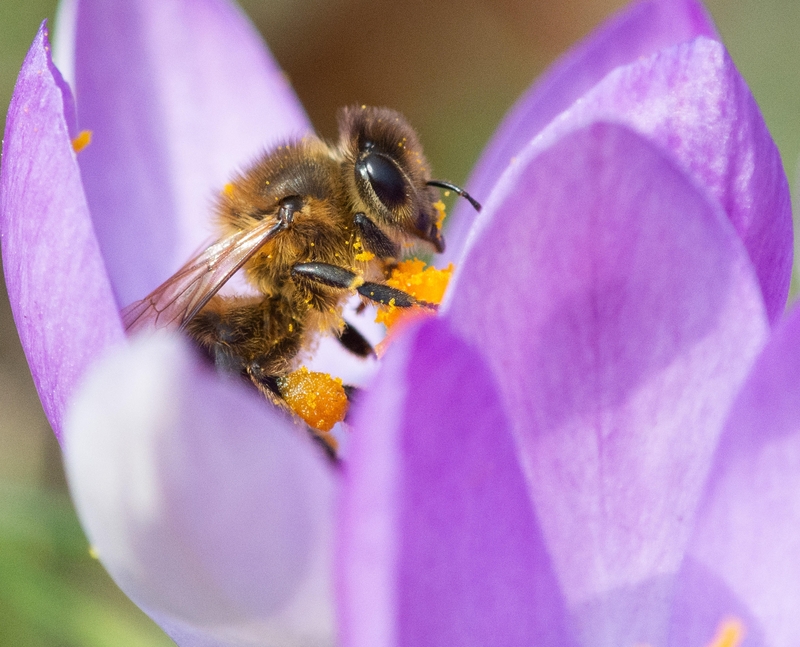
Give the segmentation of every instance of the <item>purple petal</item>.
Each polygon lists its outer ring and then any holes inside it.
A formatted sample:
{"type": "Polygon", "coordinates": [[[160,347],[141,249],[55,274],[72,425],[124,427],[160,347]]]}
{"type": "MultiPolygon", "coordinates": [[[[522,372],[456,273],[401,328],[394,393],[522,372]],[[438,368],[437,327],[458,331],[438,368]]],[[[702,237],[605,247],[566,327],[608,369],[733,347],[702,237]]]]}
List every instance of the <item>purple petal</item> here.
{"type": "Polygon", "coordinates": [[[94,131],[93,141],[80,158],[91,212],[117,297],[122,305],[143,297],[179,267],[213,233],[211,213],[215,196],[236,169],[250,162],[262,149],[290,136],[304,134],[311,128],[295,96],[255,31],[238,9],[223,0],[81,0],[78,7],[75,69],[80,127],[94,131]]]}
{"type": "Polygon", "coordinates": [[[343,639],[345,647],[376,647],[430,645],[567,645],[560,595],[518,465],[514,444],[491,377],[479,355],[451,334],[443,321],[429,321],[391,349],[376,380],[358,410],[353,435],[340,528],[340,601],[343,639]]]}
{"type": "Polygon", "coordinates": [[[71,101],[68,89],[51,61],[46,28],[42,25],[22,66],[7,116],[0,181],[0,229],[4,274],[15,321],[45,412],[57,438],[61,441],[62,419],[66,402],[86,369],[104,348],[123,339],[122,327],[93,229],[69,132],[71,101]]]}
{"type": "MultiPolygon", "coordinates": [[[[698,36],[718,37],[709,15],[700,2],[693,0],[641,0],[632,4],[603,25],[564,56],[519,100],[506,117],[485,149],[466,187],[480,201],[486,201],[497,180],[512,160],[530,140],[550,122],[614,69],[651,55],[666,47],[693,39],[698,36]]],[[[444,262],[457,261],[476,215],[468,204],[459,203],[450,219],[446,233],[448,246],[444,262]]]]}
{"type": "Polygon", "coordinates": [[[675,621],[675,645],[686,644],[682,639],[704,633],[722,618],[736,615],[742,619],[752,644],[791,646],[800,644],[800,533],[800,346],[800,309],[796,309],[782,322],[759,358],[746,384],[732,409],[709,480],[709,486],[698,514],[695,533],[689,548],[689,559],[682,578],[684,587],[675,621]],[[749,611],[743,617],[741,607],[749,611]]]}
{"type": "Polygon", "coordinates": [[[297,644],[333,644],[331,553],[335,476],[327,460],[301,428],[288,421],[259,398],[241,388],[238,382],[224,382],[202,367],[179,338],[142,337],[102,361],[78,393],[67,420],[65,461],[70,487],[82,523],[101,560],[121,588],[182,645],[297,644]]]}
{"type": "Polygon", "coordinates": [[[651,143],[621,126],[597,124],[564,137],[545,152],[529,151],[498,184],[442,310],[457,332],[482,352],[496,378],[521,450],[530,488],[556,572],[581,640],[587,645],[664,644],[672,576],[679,565],[690,530],[690,522],[727,409],[767,333],[762,297],[744,248],[721,210],[651,143]]]}
{"type": "Polygon", "coordinates": [[[596,121],[613,121],[627,125],[673,154],[682,167],[719,201],[745,244],[758,276],[770,321],[776,322],[783,313],[790,284],[793,247],[791,203],[789,189],[780,156],[750,92],[721,43],[705,38],[698,38],[614,71],[538,135],[533,145],[543,148],[566,133],[596,121]]]}

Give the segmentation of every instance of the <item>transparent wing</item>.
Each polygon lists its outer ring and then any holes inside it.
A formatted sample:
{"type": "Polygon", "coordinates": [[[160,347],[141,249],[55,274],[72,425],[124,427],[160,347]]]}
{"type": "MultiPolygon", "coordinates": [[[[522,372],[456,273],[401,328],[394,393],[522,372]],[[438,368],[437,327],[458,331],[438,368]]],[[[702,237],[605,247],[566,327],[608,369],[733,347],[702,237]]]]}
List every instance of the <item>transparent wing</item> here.
{"type": "Polygon", "coordinates": [[[195,256],[173,275],[146,297],[124,308],[121,314],[126,330],[131,333],[144,329],[182,329],[208,302],[225,283],[267,242],[286,227],[283,223],[266,219],[255,228],[237,233],[210,246],[195,256]]]}

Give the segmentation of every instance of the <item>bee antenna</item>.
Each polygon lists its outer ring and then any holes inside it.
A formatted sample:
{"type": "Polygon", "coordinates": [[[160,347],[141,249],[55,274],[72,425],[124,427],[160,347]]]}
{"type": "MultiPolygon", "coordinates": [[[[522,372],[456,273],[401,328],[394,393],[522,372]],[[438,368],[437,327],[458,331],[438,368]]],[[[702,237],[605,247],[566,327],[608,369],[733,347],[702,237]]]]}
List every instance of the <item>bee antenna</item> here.
{"type": "Polygon", "coordinates": [[[454,191],[455,193],[469,201],[476,211],[480,212],[482,208],[481,204],[463,189],[449,182],[436,180],[426,181],[426,185],[437,187],[454,191]]]}

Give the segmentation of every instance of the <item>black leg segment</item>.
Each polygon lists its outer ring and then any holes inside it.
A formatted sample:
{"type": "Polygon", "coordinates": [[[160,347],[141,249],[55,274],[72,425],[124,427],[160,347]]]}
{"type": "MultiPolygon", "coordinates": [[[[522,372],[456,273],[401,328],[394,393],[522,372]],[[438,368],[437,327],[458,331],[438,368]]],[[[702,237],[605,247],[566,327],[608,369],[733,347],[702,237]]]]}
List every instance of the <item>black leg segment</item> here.
{"type": "Polygon", "coordinates": [[[359,357],[365,358],[375,354],[373,347],[356,328],[345,322],[345,325],[338,337],[339,341],[343,347],[355,355],[359,357]]]}
{"type": "Polygon", "coordinates": [[[426,305],[422,302],[419,302],[410,295],[400,290],[384,284],[370,282],[367,282],[356,288],[361,295],[373,301],[383,305],[393,305],[401,308],[410,307],[416,305],[426,305]]]}
{"type": "Polygon", "coordinates": [[[381,259],[392,258],[397,258],[399,254],[399,247],[376,225],[363,213],[360,212],[354,216],[354,222],[360,233],[363,245],[365,250],[374,254],[381,259]]]}
{"type": "Polygon", "coordinates": [[[330,264],[315,262],[295,264],[292,269],[292,275],[296,277],[302,277],[327,286],[345,290],[350,289],[355,289],[364,281],[356,274],[346,269],[330,264]]]}
{"type": "Polygon", "coordinates": [[[298,264],[292,267],[292,276],[301,277],[331,287],[347,290],[356,290],[359,294],[372,301],[381,304],[404,308],[416,305],[436,310],[436,306],[423,301],[418,301],[414,297],[403,291],[381,283],[371,282],[364,282],[362,278],[353,272],[340,267],[324,263],[311,262],[298,264]]]}

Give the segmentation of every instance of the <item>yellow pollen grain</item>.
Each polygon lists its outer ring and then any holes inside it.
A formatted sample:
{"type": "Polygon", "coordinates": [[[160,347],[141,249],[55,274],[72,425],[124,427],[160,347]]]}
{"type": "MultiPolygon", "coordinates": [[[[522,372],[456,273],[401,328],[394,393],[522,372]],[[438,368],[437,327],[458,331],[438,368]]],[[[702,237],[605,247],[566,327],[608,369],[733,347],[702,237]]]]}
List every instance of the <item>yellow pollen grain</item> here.
{"type": "Polygon", "coordinates": [[[72,147],[75,153],[78,153],[87,147],[91,143],[92,135],[92,131],[88,130],[82,130],[76,137],[71,140],[72,147]]]}
{"type": "Polygon", "coordinates": [[[364,284],[365,282],[363,277],[356,275],[351,281],[348,287],[350,289],[356,289],[364,284]]]}
{"type": "Polygon", "coordinates": [[[355,261],[365,261],[363,262],[369,261],[375,258],[374,254],[368,251],[364,251],[359,253],[355,256],[355,261]]]}
{"type": "Polygon", "coordinates": [[[327,432],[338,422],[344,419],[349,404],[343,387],[341,378],[333,378],[328,373],[311,372],[305,366],[278,380],[278,387],[282,397],[295,414],[307,423],[311,428],[327,432]]]}
{"type": "Polygon", "coordinates": [[[741,620],[737,618],[726,618],[721,622],[713,639],[708,645],[708,647],[737,647],[742,643],[745,633],[745,627],[741,620]]]}
{"type": "Polygon", "coordinates": [[[436,225],[437,229],[441,230],[444,221],[446,217],[446,209],[445,205],[443,201],[439,200],[431,205],[436,209],[439,214],[436,221],[436,225]]]}
{"type": "Polygon", "coordinates": [[[92,559],[99,560],[99,554],[97,550],[94,546],[90,545],[88,551],[89,555],[92,559]]]}
{"type": "Polygon", "coordinates": [[[226,183],[223,187],[222,193],[226,196],[228,197],[232,197],[234,193],[235,187],[233,183],[226,183]]]}
{"type": "MultiPolygon", "coordinates": [[[[442,300],[454,268],[451,263],[445,270],[440,270],[434,267],[425,267],[424,261],[417,259],[412,259],[399,263],[393,270],[390,278],[385,281],[387,285],[401,290],[418,300],[433,304],[439,304],[442,300]]],[[[377,323],[383,323],[389,328],[396,324],[409,310],[419,314],[421,308],[398,308],[391,304],[379,308],[376,319],[377,323]]]]}

